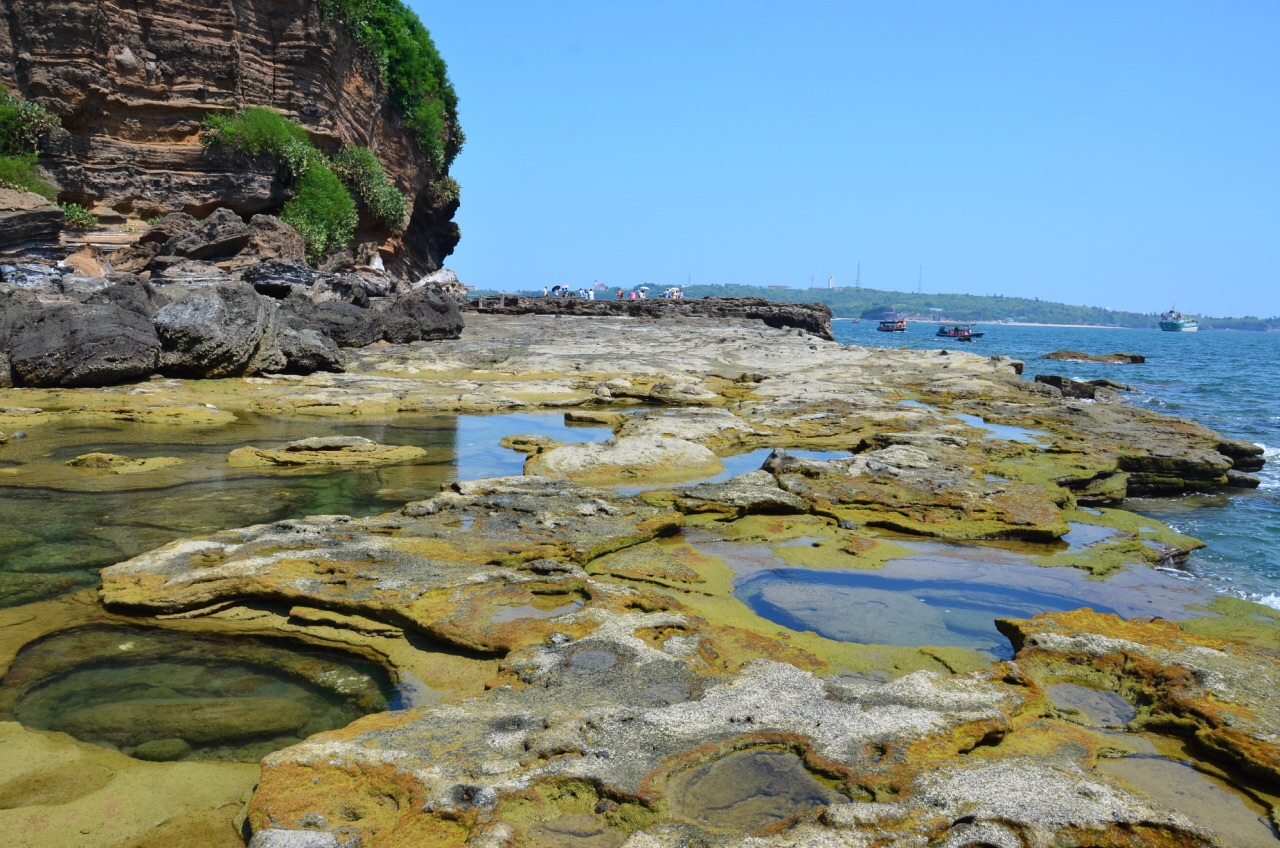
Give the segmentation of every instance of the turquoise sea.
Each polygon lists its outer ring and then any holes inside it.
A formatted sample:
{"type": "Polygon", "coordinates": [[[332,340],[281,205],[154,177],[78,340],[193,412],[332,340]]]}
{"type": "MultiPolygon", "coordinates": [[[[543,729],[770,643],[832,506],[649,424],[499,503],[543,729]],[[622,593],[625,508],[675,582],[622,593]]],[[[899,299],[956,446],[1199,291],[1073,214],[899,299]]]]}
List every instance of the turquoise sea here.
{"type": "Polygon", "coordinates": [[[833,325],[836,339],[846,344],[917,349],[953,348],[983,355],[1004,355],[1025,361],[1024,379],[1032,380],[1037,373],[1058,374],[1080,380],[1107,378],[1137,387],[1141,392],[1124,395],[1127,402],[1197,421],[1230,437],[1246,439],[1265,447],[1268,464],[1258,475],[1263,481],[1258,490],[1231,490],[1230,494],[1201,495],[1170,499],[1134,499],[1127,508],[1156,518],[1208,544],[1188,562],[1187,578],[1207,581],[1214,589],[1280,607],[1280,389],[1271,382],[1280,371],[1280,333],[1219,332],[1167,333],[1155,329],[1141,330],[992,324],[974,326],[985,335],[968,344],[935,337],[936,323],[911,322],[906,333],[877,333],[874,322],[837,320],[833,325]],[[1145,355],[1145,364],[1119,365],[1040,360],[1044,354],[1065,349],[1095,354],[1121,352],[1145,355]]]}

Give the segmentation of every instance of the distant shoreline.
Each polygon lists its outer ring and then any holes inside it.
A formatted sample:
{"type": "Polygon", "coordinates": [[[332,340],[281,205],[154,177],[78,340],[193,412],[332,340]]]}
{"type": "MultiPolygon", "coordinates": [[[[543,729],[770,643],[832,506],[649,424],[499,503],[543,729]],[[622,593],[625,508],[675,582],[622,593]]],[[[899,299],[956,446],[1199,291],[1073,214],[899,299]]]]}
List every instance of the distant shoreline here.
{"type": "MultiPolygon", "coordinates": [[[[1009,326],[1032,327],[1085,328],[1124,330],[1146,329],[1148,328],[1125,327],[1102,325],[1041,323],[1029,322],[999,321],[986,322],[978,321],[959,321],[928,319],[908,319],[909,323],[946,325],[965,324],[973,326],[1009,326]]],[[[834,317],[832,321],[854,321],[874,323],[876,319],[861,319],[834,317]]]]}

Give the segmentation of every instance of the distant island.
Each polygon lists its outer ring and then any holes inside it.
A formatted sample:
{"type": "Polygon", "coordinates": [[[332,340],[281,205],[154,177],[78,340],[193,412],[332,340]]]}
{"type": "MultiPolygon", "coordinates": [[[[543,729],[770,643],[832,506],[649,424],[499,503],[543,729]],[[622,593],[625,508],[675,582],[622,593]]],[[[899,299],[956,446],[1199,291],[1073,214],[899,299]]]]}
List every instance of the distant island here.
{"type": "MultiPolygon", "coordinates": [[[[912,293],[859,287],[825,288],[785,288],[762,286],[694,284],[681,287],[686,298],[709,296],[732,297],[760,297],[779,302],[824,303],[831,307],[837,318],[876,319],[888,306],[914,320],[978,323],[1010,322],[1131,328],[1153,328],[1158,324],[1158,309],[1167,309],[1169,304],[1153,304],[1153,312],[1143,313],[1073,305],[1031,298],[940,293],[912,293]]],[[[1280,331],[1280,316],[1261,318],[1255,316],[1233,317],[1196,316],[1202,330],[1280,331]]],[[[613,298],[617,288],[597,293],[597,297],[613,298]]],[[[667,287],[655,284],[648,288],[651,297],[667,287]]],[[[541,291],[528,290],[521,294],[538,295],[541,291]]]]}

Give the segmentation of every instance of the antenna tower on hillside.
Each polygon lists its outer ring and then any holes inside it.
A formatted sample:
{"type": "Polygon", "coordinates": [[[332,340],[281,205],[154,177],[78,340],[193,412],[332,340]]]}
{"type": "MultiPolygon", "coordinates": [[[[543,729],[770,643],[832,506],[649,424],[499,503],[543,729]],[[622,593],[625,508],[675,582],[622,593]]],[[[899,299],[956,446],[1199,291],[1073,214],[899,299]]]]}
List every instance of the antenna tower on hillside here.
{"type": "Polygon", "coordinates": [[[917,289],[917,293],[922,293],[922,264],[919,268],[918,283],[917,289]]]}
{"type": "Polygon", "coordinates": [[[860,260],[857,266],[857,273],[855,281],[855,289],[860,289],[860,260]]]}

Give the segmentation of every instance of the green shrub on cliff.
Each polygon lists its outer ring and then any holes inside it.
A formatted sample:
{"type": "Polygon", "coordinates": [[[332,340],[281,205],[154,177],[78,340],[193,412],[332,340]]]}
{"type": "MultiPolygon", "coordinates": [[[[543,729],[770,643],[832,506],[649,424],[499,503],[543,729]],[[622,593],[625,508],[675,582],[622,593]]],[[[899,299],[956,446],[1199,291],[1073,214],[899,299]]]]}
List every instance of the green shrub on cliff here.
{"type": "Polygon", "coordinates": [[[407,198],[392,183],[374,154],[365,147],[346,148],[334,157],[333,169],[340,178],[380,222],[394,230],[400,230],[405,226],[409,211],[407,198]]]}
{"type": "Polygon", "coordinates": [[[297,182],[295,195],[285,203],[280,218],[297,230],[304,240],[309,261],[316,262],[329,248],[345,246],[353,240],[358,219],[356,203],[334,171],[324,161],[313,162],[297,182]]]}
{"type": "Polygon", "coordinates": [[[0,184],[13,189],[34,192],[52,201],[56,196],[56,189],[38,174],[36,154],[41,137],[59,127],[60,122],[57,116],[39,104],[21,99],[0,88],[0,184]]]}
{"type": "Polygon", "coordinates": [[[215,113],[207,115],[202,124],[203,131],[202,142],[207,146],[221,145],[241,152],[249,156],[269,158],[283,168],[292,180],[300,179],[312,162],[323,159],[323,155],[314,146],[304,128],[270,108],[250,106],[231,114],[215,113]]]}
{"type": "Polygon", "coordinates": [[[71,203],[58,203],[65,215],[65,228],[71,230],[87,230],[97,226],[99,222],[97,217],[87,208],[79,204],[71,203]]]}
{"type": "Polygon", "coordinates": [[[398,0],[319,0],[323,15],[340,23],[373,60],[389,92],[393,105],[438,173],[446,171],[466,141],[457,117],[457,95],[448,77],[447,66],[439,54],[428,31],[414,13],[398,0]]]}
{"type": "Polygon", "coordinates": [[[36,170],[36,156],[32,153],[13,156],[0,156],[0,185],[17,190],[33,192],[53,201],[57,193],[55,188],[39,176],[36,170]]]}
{"type": "Polygon", "coordinates": [[[36,152],[41,137],[61,126],[58,117],[40,104],[28,101],[0,90],[0,156],[17,156],[36,152]]]}

